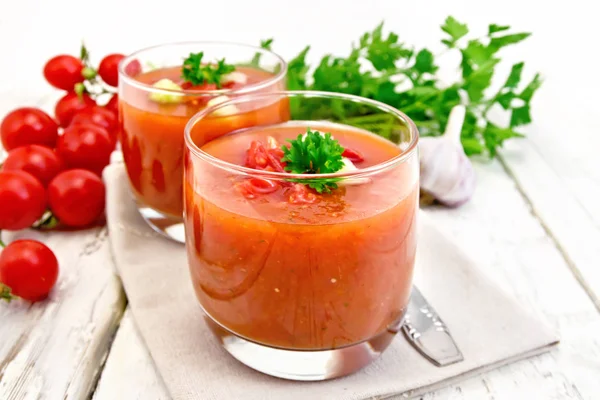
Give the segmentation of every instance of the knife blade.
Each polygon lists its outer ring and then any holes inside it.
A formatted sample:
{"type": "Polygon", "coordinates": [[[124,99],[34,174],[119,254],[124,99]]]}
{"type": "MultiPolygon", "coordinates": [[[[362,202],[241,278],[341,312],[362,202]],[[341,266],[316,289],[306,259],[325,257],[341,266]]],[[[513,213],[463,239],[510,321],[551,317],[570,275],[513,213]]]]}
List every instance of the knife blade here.
{"type": "Polygon", "coordinates": [[[416,286],[413,286],[409,304],[402,329],[409,342],[418,351],[427,359],[435,365],[441,367],[453,364],[465,360],[456,343],[452,337],[446,325],[441,319],[416,286]]]}

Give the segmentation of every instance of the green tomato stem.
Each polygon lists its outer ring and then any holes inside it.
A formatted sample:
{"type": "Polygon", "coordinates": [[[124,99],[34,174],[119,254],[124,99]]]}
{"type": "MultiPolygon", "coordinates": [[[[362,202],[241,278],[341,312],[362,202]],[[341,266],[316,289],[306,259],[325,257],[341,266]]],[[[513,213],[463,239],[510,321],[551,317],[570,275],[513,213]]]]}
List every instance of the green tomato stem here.
{"type": "Polygon", "coordinates": [[[1,283],[0,284],[0,299],[3,299],[9,303],[16,297],[11,293],[11,289],[7,286],[1,283]]]}
{"type": "Polygon", "coordinates": [[[97,74],[97,71],[90,67],[84,67],[82,71],[82,75],[86,80],[90,80],[95,78],[97,74]]]}

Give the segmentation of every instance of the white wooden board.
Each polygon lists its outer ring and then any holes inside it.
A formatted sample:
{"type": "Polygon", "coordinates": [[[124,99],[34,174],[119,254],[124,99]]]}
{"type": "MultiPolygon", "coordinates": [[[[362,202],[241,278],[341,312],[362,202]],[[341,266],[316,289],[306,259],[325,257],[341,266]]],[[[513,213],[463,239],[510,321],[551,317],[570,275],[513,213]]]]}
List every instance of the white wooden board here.
{"type": "MultiPolygon", "coordinates": [[[[510,142],[501,154],[512,180],[498,162],[477,167],[479,186],[474,200],[459,210],[431,210],[431,215],[477,258],[498,283],[520,300],[523,306],[547,318],[562,333],[563,343],[551,353],[511,365],[431,394],[425,399],[597,399],[600,392],[600,317],[590,298],[600,307],[600,163],[597,156],[600,143],[597,96],[600,91],[600,78],[594,40],[597,36],[596,4],[588,0],[572,0],[569,4],[514,1],[486,2],[471,0],[400,3],[393,0],[375,0],[369,3],[343,0],[308,0],[275,9],[272,0],[228,3],[172,0],[166,8],[146,2],[106,0],[101,7],[82,8],[80,0],[0,2],[0,54],[5,55],[0,66],[0,115],[18,106],[34,104],[49,88],[41,74],[42,65],[50,56],[66,52],[75,53],[83,38],[97,61],[109,51],[127,52],[155,43],[195,39],[243,41],[256,44],[262,38],[275,37],[276,50],[288,59],[309,42],[313,45],[310,61],[327,52],[346,54],[351,40],[383,20],[408,43],[434,47],[441,35],[437,27],[450,13],[481,33],[487,23],[509,24],[535,33],[530,40],[503,54],[508,64],[526,60],[526,75],[541,69],[545,82],[532,107],[535,124],[527,128],[528,140],[510,142]],[[188,14],[227,15],[227,30],[220,18],[202,19],[201,24],[183,24],[175,16],[184,10],[188,14]],[[88,14],[98,23],[91,26],[88,14]]],[[[28,307],[22,304],[0,305],[0,399],[79,399],[88,397],[125,304],[117,278],[103,260],[111,257],[107,241],[99,229],[80,234],[42,235],[59,254],[63,274],[57,290],[47,303],[28,307]]],[[[166,399],[166,394],[128,315],[121,326],[94,399],[166,399]]]]}
{"type": "MultiPolygon", "coordinates": [[[[594,399],[600,390],[600,319],[593,304],[571,274],[562,256],[530,210],[514,183],[505,173],[499,161],[485,165],[476,165],[480,184],[474,199],[467,205],[457,210],[430,209],[429,214],[471,254],[500,286],[519,300],[524,307],[545,319],[561,333],[562,343],[550,353],[504,367],[427,395],[424,399],[563,399],[594,399]]],[[[168,399],[167,393],[154,367],[142,340],[128,315],[124,320],[107,363],[94,400],[111,400],[119,393],[126,393],[131,399],[168,399]]]]}
{"type": "Polygon", "coordinates": [[[84,399],[93,390],[125,306],[125,298],[119,281],[114,272],[106,228],[95,228],[84,232],[56,233],[43,233],[24,231],[15,234],[3,233],[3,240],[9,242],[18,237],[34,238],[45,242],[58,256],[60,272],[59,279],[49,299],[31,306],[23,301],[14,301],[9,304],[0,304],[0,400],[84,399]]]}

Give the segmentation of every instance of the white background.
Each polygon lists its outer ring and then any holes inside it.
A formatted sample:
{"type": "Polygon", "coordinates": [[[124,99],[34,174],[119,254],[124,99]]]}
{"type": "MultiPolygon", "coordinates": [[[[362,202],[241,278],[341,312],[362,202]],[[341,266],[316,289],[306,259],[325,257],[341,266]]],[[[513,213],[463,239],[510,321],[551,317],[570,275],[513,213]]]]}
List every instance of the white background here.
{"type": "MultiPolygon", "coordinates": [[[[600,390],[600,268],[600,109],[598,1],[573,0],[568,2],[513,0],[494,1],[306,0],[171,1],[0,0],[0,117],[14,107],[37,104],[48,92],[59,96],[43,79],[42,68],[46,60],[59,53],[77,54],[82,39],[97,62],[106,52],[130,52],[156,43],[186,40],[222,40],[258,44],[260,39],[275,37],[274,49],[288,60],[309,43],[313,46],[309,59],[314,61],[325,53],[348,54],[350,43],[382,20],[408,44],[430,47],[436,53],[440,51],[441,23],[451,14],[481,35],[489,23],[510,24],[517,30],[534,32],[532,38],[501,53],[505,74],[512,63],[526,61],[525,78],[541,71],[544,83],[533,101],[533,123],[523,129],[528,139],[510,141],[499,162],[477,163],[478,185],[474,198],[458,210],[434,209],[430,214],[503,288],[516,297],[525,308],[544,316],[562,335],[561,346],[549,354],[489,372],[430,395],[425,399],[596,399],[600,390]]],[[[37,388],[40,398],[78,398],[73,393],[86,393],[93,385],[99,361],[120,321],[123,300],[119,284],[104,262],[93,263],[80,248],[102,241],[95,249],[109,257],[108,244],[90,233],[72,237],[49,235],[50,246],[62,257],[63,272],[62,285],[50,306],[0,309],[0,360],[6,360],[11,343],[26,343],[15,358],[12,354],[0,383],[0,395],[15,388],[36,392],[28,379],[46,381],[49,386],[37,388]]],[[[122,398],[163,399],[164,388],[128,315],[120,327],[95,400],[122,398]]],[[[449,76],[457,60],[445,59],[441,65],[449,76]]]]}
{"type": "MultiPolygon", "coordinates": [[[[43,80],[42,69],[46,59],[61,53],[77,54],[83,39],[97,62],[109,52],[129,53],[143,47],[166,42],[188,40],[221,40],[258,44],[261,39],[275,37],[274,50],[289,60],[308,44],[313,47],[308,59],[314,62],[326,53],[347,55],[352,41],[384,19],[388,28],[399,34],[402,40],[417,47],[428,46],[436,53],[442,50],[440,25],[449,14],[466,22],[476,35],[484,34],[488,23],[509,24],[517,30],[533,32],[533,37],[502,52],[503,64],[499,67],[496,82],[504,80],[512,62],[526,61],[524,80],[539,70],[545,82],[534,99],[532,114],[534,123],[523,130],[534,142],[543,156],[564,179],[593,218],[596,225],[600,227],[600,212],[594,211],[600,203],[600,163],[597,156],[600,145],[600,121],[597,117],[600,85],[597,19],[599,15],[593,0],[552,1],[508,0],[499,1],[465,0],[406,1],[402,0],[230,0],[105,0],[96,2],[77,0],[1,0],[0,8],[0,116],[15,107],[29,104],[54,90],[43,80]]],[[[443,76],[451,76],[459,60],[446,57],[440,60],[443,76]]],[[[509,148],[513,157],[520,157],[520,142],[514,140],[509,148]]]]}
{"type": "Polygon", "coordinates": [[[472,29],[482,33],[488,23],[509,24],[520,30],[533,31],[533,37],[504,54],[508,59],[527,61],[527,74],[541,69],[547,79],[539,97],[553,98],[551,103],[543,102],[543,106],[558,111],[573,111],[580,107],[592,107],[593,94],[600,86],[597,72],[597,40],[600,36],[596,27],[598,13],[593,11],[593,1],[577,0],[568,2],[515,0],[493,1],[472,0],[468,1],[336,0],[304,0],[300,1],[278,0],[191,0],[105,0],[96,2],[76,0],[3,0],[0,4],[0,93],[39,93],[49,89],[41,74],[43,63],[52,56],[61,53],[77,54],[80,41],[84,40],[97,60],[107,52],[131,52],[139,48],[163,42],[186,40],[220,40],[258,43],[261,38],[272,37],[276,39],[275,50],[288,59],[309,43],[313,46],[311,56],[316,57],[328,52],[346,55],[351,42],[384,19],[388,28],[400,34],[401,39],[410,44],[439,48],[440,31],[439,26],[448,14],[467,22],[472,29]]]}

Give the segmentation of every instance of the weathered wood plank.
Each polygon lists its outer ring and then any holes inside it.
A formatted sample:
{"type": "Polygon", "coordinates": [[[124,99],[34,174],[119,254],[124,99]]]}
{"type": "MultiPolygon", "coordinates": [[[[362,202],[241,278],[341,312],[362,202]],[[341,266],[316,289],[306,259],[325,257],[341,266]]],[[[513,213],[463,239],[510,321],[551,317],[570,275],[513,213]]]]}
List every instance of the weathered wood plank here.
{"type": "MultiPolygon", "coordinates": [[[[59,280],[49,299],[33,305],[20,301],[0,305],[0,399],[6,400],[29,399],[85,399],[95,386],[125,305],[125,297],[118,278],[114,272],[106,228],[95,228],[77,232],[49,232],[45,233],[29,230],[17,232],[2,232],[2,239],[8,243],[16,238],[27,237],[43,241],[55,252],[59,261],[59,280]]],[[[51,112],[53,101],[59,93],[50,94],[32,102],[31,95],[18,94],[4,98],[0,103],[0,110],[3,114],[18,106],[35,105],[51,112]]]]}
{"type": "MultiPolygon", "coordinates": [[[[594,399],[600,389],[600,382],[596,379],[600,374],[600,318],[592,303],[572,275],[559,251],[535,217],[514,183],[506,174],[498,161],[485,165],[477,164],[479,183],[476,195],[470,203],[457,210],[430,209],[429,214],[467,250],[502,288],[513,295],[528,309],[546,319],[561,332],[562,344],[550,353],[504,367],[426,395],[424,399],[480,399],[551,398],[594,399]]],[[[114,398],[115,393],[126,393],[137,399],[165,399],[166,390],[154,369],[149,367],[151,360],[137,331],[130,328],[128,320],[121,328],[98,387],[94,400],[108,400],[114,398]],[[126,372],[132,370],[139,371],[134,375],[126,372]],[[140,382],[149,383],[143,387],[140,382]]]]}
{"type": "Polygon", "coordinates": [[[547,354],[507,366],[429,395],[424,399],[505,399],[528,398],[553,399],[596,399],[600,384],[597,379],[600,374],[600,318],[594,305],[575,279],[560,252],[532,212],[531,208],[519,193],[515,183],[506,177],[500,164],[494,161],[491,165],[481,165],[477,168],[479,185],[473,201],[464,207],[450,212],[440,209],[430,213],[435,220],[452,234],[454,238],[467,247],[472,255],[481,261],[486,270],[503,289],[515,296],[523,306],[544,317],[560,331],[562,341],[558,348],[547,354]]]}
{"type": "Polygon", "coordinates": [[[21,300],[0,306],[0,399],[12,400],[25,399],[82,399],[87,397],[95,385],[124,309],[125,299],[120,283],[114,273],[106,228],[96,228],[80,232],[43,233],[27,231],[12,233],[3,233],[3,240],[9,242],[16,238],[27,237],[43,241],[55,252],[59,260],[60,270],[59,280],[49,299],[31,306],[21,300]]]}
{"type": "MultiPolygon", "coordinates": [[[[503,160],[509,171],[518,183],[520,189],[531,203],[535,213],[542,221],[560,248],[570,267],[600,311],[600,163],[595,155],[582,153],[577,157],[577,151],[561,144],[558,140],[541,139],[534,131],[531,140],[520,142],[518,150],[502,152],[503,160]],[[557,151],[556,146],[563,146],[563,152],[557,151]]],[[[587,149],[600,149],[600,137],[589,141],[585,141],[587,149]]],[[[514,149],[515,143],[507,145],[507,149],[514,149]]],[[[600,128],[593,132],[599,132],[600,128]]]]}
{"type": "Polygon", "coordinates": [[[168,400],[170,397],[160,377],[156,372],[154,363],[138,332],[129,309],[125,313],[115,339],[103,373],[94,396],[92,400],[111,400],[120,398],[131,400],[168,400]]]}

